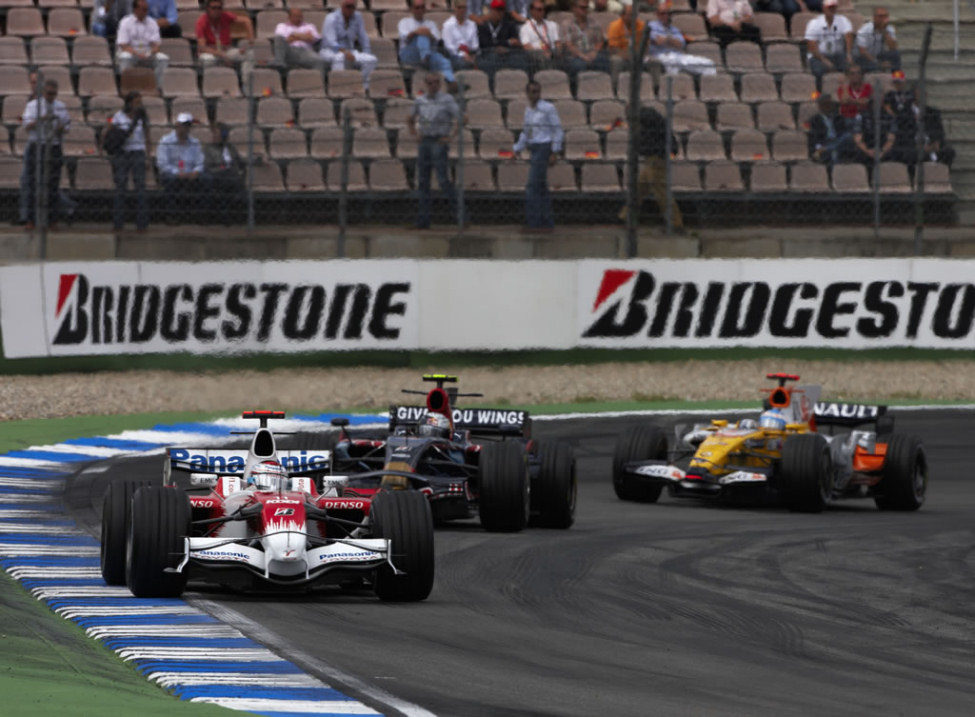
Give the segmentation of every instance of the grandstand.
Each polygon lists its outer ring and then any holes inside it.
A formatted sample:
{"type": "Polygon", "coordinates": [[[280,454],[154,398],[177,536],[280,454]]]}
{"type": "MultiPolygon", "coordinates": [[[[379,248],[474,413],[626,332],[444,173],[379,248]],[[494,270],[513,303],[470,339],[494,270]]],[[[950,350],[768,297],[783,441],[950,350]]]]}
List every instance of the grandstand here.
{"type": "MultiPolygon", "coordinates": [[[[99,138],[127,88],[143,88],[155,142],[182,111],[232,125],[231,140],[246,157],[249,121],[254,123],[254,191],[258,224],[335,222],[343,153],[349,153],[349,222],[404,223],[411,218],[416,140],[405,130],[413,88],[422,87],[418,73],[398,65],[396,25],[407,13],[405,0],[373,0],[362,10],[378,64],[366,93],[359,72],[275,68],[270,37],[287,14],[282,0],[225,0],[225,9],[250,14],[254,24],[253,115],[249,108],[249,82],[230,67],[199,68],[195,56],[194,26],[202,11],[196,0],[177,0],[183,37],[161,41],[170,62],[158,94],[150,70],[116,73],[111,43],[90,34],[91,7],[68,0],[7,0],[0,8],[5,35],[0,38],[0,92],[3,96],[0,144],[0,206],[6,219],[14,218],[25,136],[18,123],[30,91],[27,73],[31,68],[57,80],[74,124],[63,142],[66,159],[63,182],[80,199],[79,220],[110,221],[106,194],[113,191],[110,162],[100,154],[99,138]],[[342,124],[347,116],[352,129],[348,142],[342,124]]],[[[691,42],[687,51],[713,58],[721,70],[713,77],[676,76],[674,80],[674,127],[679,139],[673,170],[674,190],[693,223],[703,226],[733,218],[740,223],[869,223],[871,184],[864,165],[841,165],[832,172],[808,159],[804,125],[815,108],[813,77],[807,72],[801,41],[808,13],[794,16],[791,35],[780,15],[756,12],[764,43],[733,42],[724,52],[715,41],[691,42]]],[[[626,130],[623,126],[629,76],[582,72],[573,95],[567,74],[557,69],[534,73],[543,86],[543,97],[555,101],[566,130],[565,158],[550,173],[557,223],[613,223],[623,197],[626,130]]],[[[927,100],[943,110],[948,136],[959,152],[953,171],[930,162],[925,169],[928,217],[943,224],[975,219],[975,124],[970,119],[970,89],[975,69],[975,46],[970,42],[975,14],[963,5],[962,56],[956,64],[951,55],[950,2],[888,2],[909,79],[915,78],[922,22],[936,22],[927,100]]],[[[473,223],[517,223],[528,164],[505,159],[520,128],[527,75],[519,70],[500,70],[492,83],[479,71],[459,72],[469,121],[463,134],[463,182],[473,223]]],[[[904,165],[887,163],[879,169],[887,221],[909,220],[911,180],[904,165]]],[[[689,35],[707,36],[705,21],[684,2],[674,2],[674,23],[689,35]]],[[[667,92],[659,77],[645,73],[641,99],[663,111],[667,92]]],[[[306,20],[319,26],[335,0],[300,0],[306,20]]],[[[843,1],[839,9],[858,27],[870,10],[843,1]]],[[[148,173],[155,223],[165,209],[152,171],[148,173]]],[[[450,12],[443,2],[428,4],[427,18],[442,24],[450,12]]],[[[205,206],[180,219],[187,224],[209,221],[205,206]]],[[[867,81],[887,90],[888,75],[867,75],[867,81]]],[[[593,13],[590,19],[604,28],[616,15],[593,13]]],[[[836,72],[823,78],[824,93],[841,81],[836,72]]],[[[209,136],[203,124],[193,130],[204,143],[209,136]]],[[[567,13],[552,9],[548,17],[559,23],[567,13]]]]}

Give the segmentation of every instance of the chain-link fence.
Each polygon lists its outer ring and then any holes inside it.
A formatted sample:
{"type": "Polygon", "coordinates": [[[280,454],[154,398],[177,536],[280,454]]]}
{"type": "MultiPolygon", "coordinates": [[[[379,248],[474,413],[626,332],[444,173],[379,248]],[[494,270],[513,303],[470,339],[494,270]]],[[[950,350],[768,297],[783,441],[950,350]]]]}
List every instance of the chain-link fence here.
{"type": "MultiPolygon", "coordinates": [[[[375,1],[360,10],[374,60],[337,69],[312,51],[303,68],[273,49],[278,24],[290,22],[283,9],[250,11],[256,37],[239,41],[236,58],[204,64],[190,29],[201,13],[180,11],[185,37],[162,39],[163,66],[150,58],[120,73],[111,43],[92,36],[36,37],[28,42],[29,64],[0,66],[9,81],[2,115],[12,131],[7,188],[19,187],[19,218],[44,234],[50,224],[68,219],[142,229],[151,224],[234,226],[235,230],[270,225],[337,225],[340,231],[367,224],[455,227],[457,232],[493,225],[523,225],[540,232],[559,225],[617,225],[628,229],[633,252],[640,227],[660,226],[664,231],[749,225],[812,226],[839,224],[886,226],[953,222],[954,201],[948,169],[953,155],[937,112],[925,106],[924,78],[908,67],[905,81],[884,70],[856,78],[837,72],[812,75],[802,29],[809,18],[793,17],[791,34],[779,14],[755,13],[760,42],[709,36],[706,20],[688,7],[671,21],[684,45],[666,56],[655,52],[648,13],[620,50],[604,48],[582,59],[560,43],[546,57],[515,47],[494,61],[443,72],[443,84],[458,109],[458,120],[431,133],[422,126],[430,59],[418,66],[400,63],[400,22],[410,15],[375,1]],[[29,104],[24,88],[49,88],[52,80],[57,102],[29,104]],[[659,148],[645,137],[651,116],[659,117],[659,148]]],[[[605,33],[619,16],[599,11],[587,19],[605,33]]],[[[565,11],[547,13],[557,27],[582,21],[565,11]]],[[[305,19],[320,28],[327,10],[305,10],[305,19]]],[[[434,21],[441,26],[449,14],[442,9],[434,21]]]]}

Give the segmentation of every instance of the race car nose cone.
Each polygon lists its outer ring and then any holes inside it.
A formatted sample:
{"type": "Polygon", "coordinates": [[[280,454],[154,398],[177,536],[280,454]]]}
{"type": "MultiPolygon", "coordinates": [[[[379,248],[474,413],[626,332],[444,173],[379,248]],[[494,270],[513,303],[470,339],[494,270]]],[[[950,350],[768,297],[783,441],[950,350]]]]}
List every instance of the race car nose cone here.
{"type": "Polygon", "coordinates": [[[304,559],[306,540],[304,535],[300,532],[287,531],[275,533],[262,538],[262,543],[268,561],[290,562],[304,559]]]}

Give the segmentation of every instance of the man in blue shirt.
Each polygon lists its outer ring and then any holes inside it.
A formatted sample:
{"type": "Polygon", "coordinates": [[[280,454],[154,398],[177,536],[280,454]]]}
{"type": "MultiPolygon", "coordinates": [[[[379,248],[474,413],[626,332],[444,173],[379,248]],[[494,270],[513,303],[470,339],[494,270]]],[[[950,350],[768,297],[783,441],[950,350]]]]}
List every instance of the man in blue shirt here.
{"type": "Polygon", "coordinates": [[[527,83],[526,92],[528,103],[525,109],[522,132],[513,148],[515,156],[527,148],[530,153],[530,167],[526,193],[526,228],[530,231],[550,231],[555,227],[547,177],[548,167],[556,163],[562,150],[564,135],[557,109],[552,103],[540,99],[541,85],[535,81],[527,83]]]}
{"type": "Polygon", "coordinates": [[[166,38],[179,38],[182,34],[182,30],[178,22],[178,15],[175,0],[148,0],[148,15],[158,23],[161,37],[166,38]]]}
{"type": "MultiPolygon", "coordinates": [[[[195,118],[189,113],[180,113],[176,121],[175,130],[162,137],[157,147],[156,159],[160,178],[165,194],[167,207],[172,213],[175,209],[186,210],[198,205],[199,197],[209,195],[209,179],[204,173],[204,155],[200,142],[189,134],[195,118]]],[[[166,218],[168,223],[175,223],[171,212],[166,218]]]]}
{"type": "Polygon", "coordinates": [[[370,75],[378,62],[377,57],[371,53],[371,44],[365,29],[361,13],[355,9],[355,0],[342,0],[340,7],[330,12],[323,22],[321,48],[319,53],[323,61],[329,64],[332,71],[350,69],[357,65],[361,69],[364,87],[368,92],[370,75]]]}

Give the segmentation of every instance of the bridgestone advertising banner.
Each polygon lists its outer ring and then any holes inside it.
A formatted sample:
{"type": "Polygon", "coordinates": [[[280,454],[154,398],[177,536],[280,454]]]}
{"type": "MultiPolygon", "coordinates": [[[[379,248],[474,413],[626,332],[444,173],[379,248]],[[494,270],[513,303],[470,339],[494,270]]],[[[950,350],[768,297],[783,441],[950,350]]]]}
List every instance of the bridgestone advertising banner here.
{"type": "Polygon", "coordinates": [[[802,259],[794,260],[486,261],[452,260],[392,260],[260,262],[70,262],[0,267],[0,310],[4,355],[9,358],[93,354],[279,352],[368,349],[489,350],[604,348],[784,347],[868,348],[906,346],[975,350],[975,261],[931,259],[802,259]]]}

